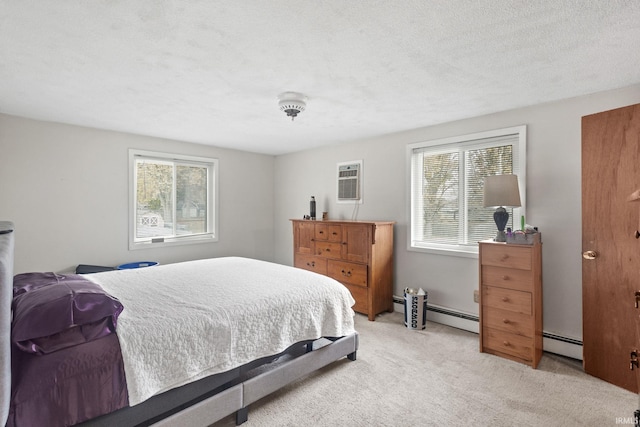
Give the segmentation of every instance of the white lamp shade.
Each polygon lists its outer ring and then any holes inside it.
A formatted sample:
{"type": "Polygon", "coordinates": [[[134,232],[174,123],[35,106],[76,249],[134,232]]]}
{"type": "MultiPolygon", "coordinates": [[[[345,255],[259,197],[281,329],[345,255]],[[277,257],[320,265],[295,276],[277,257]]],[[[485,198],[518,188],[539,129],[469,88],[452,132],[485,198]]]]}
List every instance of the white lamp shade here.
{"type": "Polygon", "coordinates": [[[520,207],[521,203],[518,184],[518,179],[516,175],[510,174],[503,175],[487,176],[484,181],[484,207],[520,207]]]}

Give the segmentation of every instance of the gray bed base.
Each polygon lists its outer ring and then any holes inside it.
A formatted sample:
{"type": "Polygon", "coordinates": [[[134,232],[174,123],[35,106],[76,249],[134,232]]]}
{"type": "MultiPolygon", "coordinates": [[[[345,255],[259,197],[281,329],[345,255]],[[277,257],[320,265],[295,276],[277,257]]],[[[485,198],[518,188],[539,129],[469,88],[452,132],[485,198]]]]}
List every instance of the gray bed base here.
{"type": "MultiPolygon", "coordinates": [[[[230,371],[208,377],[191,384],[163,393],[135,406],[126,408],[83,423],[82,426],[145,426],[166,427],[178,425],[201,426],[205,427],[232,414],[236,413],[236,423],[240,424],[247,420],[249,405],[294,381],[344,357],[355,361],[359,342],[358,333],[343,337],[322,339],[293,345],[280,355],[261,359],[230,371]]],[[[11,395],[11,364],[10,359],[11,309],[13,278],[14,244],[14,223],[0,220],[0,371],[3,379],[0,388],[0,426],[6,425],[11,395]]]]}

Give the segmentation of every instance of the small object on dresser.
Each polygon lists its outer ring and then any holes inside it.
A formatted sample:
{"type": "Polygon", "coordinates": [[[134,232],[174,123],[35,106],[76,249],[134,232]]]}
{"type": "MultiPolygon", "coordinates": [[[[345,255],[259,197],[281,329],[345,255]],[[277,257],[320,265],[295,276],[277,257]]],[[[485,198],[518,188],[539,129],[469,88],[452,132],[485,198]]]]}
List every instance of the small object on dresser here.
{"type": "Polygon", "coordinates": [[[537,232],[531,233],[525,233],[518,231],[518,232],[507,234],[506,239],[506,243],[509,244],[532,245],[537,242],[537,243],[541,243],[541,233],[537,232]]]}
{"type": "Polygon", "coordinates": [[[315,197],[313,196],[311,196],[310,207],[310,218],[311,220],[315,220],[316,218],[316,204],[315,197]]]}

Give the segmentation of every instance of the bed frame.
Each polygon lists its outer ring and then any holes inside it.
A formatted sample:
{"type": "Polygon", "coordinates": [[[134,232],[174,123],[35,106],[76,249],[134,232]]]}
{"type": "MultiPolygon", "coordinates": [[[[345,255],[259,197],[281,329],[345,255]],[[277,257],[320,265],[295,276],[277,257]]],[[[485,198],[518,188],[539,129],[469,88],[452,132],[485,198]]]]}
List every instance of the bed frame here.
{"type": "MultiPolygon", "coordinates": [[[[208,377],[187,385],[160,394],[138,405],[125,408],[85,422],[82,426],[148,426],[167,427],[176,425],[207,426],[235,412],[237,425],[241,424],[248,419],[248,408],[251,404],[294,381],[344,357],[355,361],[359,343],[358,333],[337,338],[326,338],[294,344],[283,353],[258,360],[226,372],[208,377]]],[[[0,371],[3,379],[0,388],[0,426],[6,425],[11,395],[11,308],[13,280],[14,243],[15,234],[13,223],[0,220],[0,371]]]]}

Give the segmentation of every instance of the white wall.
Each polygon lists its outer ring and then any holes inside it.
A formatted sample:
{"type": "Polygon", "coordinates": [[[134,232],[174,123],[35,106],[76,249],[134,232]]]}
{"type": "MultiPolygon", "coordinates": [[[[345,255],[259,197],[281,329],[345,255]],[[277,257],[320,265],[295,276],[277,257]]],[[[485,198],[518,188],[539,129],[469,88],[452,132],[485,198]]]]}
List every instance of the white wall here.
{"type": "Polygon", "coordinates": [[[181,142],[19,118],[0,114],[0,219],[14,221],[17,229],[15,267],[17,273],[31,271],[73,271],[78,263],[112,266],[127,262],[150,260],[166,263],[225,255],[239,255],[268,260],[273,260],[273,201],[274,157],[181,142]],[[128,148],[219,158],[219,242],[128,251],[128,148]]]}
{"type": "Polygon", "coordinates": [[[395,220],[395,295],[401,295],[405,287],[421,286],[429,291],[429,303],[477,315],[479,307],[473,301],[473,290],[479,286],[477,260],[407,251],[407,212],[405,152],[408,143],[455,136],[518,125],[527,124],[527,223],[538,226],[543,236],[543,271],[544,331],[581,340],[582,334],[581,251],[581,116],[640,102],[640,85],[632,87],[428,127],[349,144],[296,153],[277,157],[275,167],[275,261],[285,264],[293,264],[292,228],[288,218],[299,218],[308,213],[308,199],[313,194],[318,202],[317,212],[328,211],[330,219],[350,219],[352,214],[352,206],[338,205],[335,201],[335,171],[337,162],[364,159],[364,204],[360,205],[358,219],[395,220]]]}

